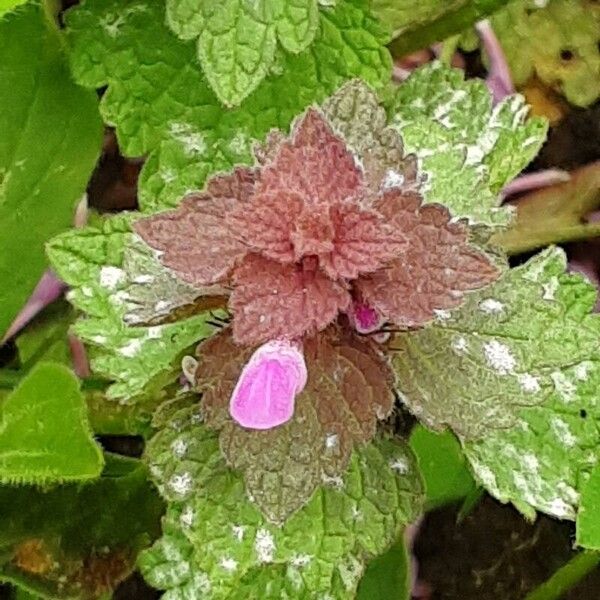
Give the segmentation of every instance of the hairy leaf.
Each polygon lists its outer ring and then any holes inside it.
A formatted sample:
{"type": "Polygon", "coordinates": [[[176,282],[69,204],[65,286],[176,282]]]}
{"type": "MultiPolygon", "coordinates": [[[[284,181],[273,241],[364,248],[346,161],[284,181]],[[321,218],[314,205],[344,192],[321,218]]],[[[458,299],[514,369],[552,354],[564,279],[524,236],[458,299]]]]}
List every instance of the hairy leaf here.
{"type": "Polygon", "coordinates": [[[600,23],[600,9],[593,0],[551,0],[541,3],[530,0],[519,0],[511,3],[492,17],[491,21],[507,59],[516,86],[523,86],[531,77],[537,77],[545,84],[564,96],[573,104],[584,107],[596,101],[600,95],[600,57],[597,46],[600,23]]]}
{"type": "Polygon", "coordinates": [[[185,192],[202,188],[205,178],[213,172],[229,170],[236,163],[252,162],[251,148],[253,140],[263,138],[273,127],[286,128],[293,118],[313,102],[319,102],[347,79],[359,76],[379,89],[389,81],[390,59],[384,45],[386,37],[381,28],[368,14],[363,0],[341,0],[336,7],[321,10],[320,22],[313,45],[299,54],[283,54],[276,68],[237,109],[224,109],[208,84],[195,60],[195,44],[177,39],[164,24],[164,6],[162,2],[145,0],[88,0],[67,14],[73,72],[80,83],[94,88],[109,85],[100,105],[106,121],[115,125],[121,147],[127,155],[149,155],[141,175],[140,200],[142,211],[154,211],[176,205],[185,192]]]}
{"type": "Polygon", "coordinates": [[[439,63],[433,63],[416,71],[398,89],[392,111],[392,123],[401,132],[407,151],[416,153],[420,160],[419,166],[429,178],[421,190],[426,201],[444,203],[456,217],[467,217],[471,222],[489,225],[506,225],[510,219],[510,209],[500,206],[501,200],[498,193],[504,185],[518,174],[535,156],[544,140],[547,128],[544,120],[537,118],[526,119],[528,109],[521,96],[511,96],[493,108],[491,96],[483,81],[475,80],[465,81],[462,71],[445,68],[439,63]]]}
{"type": "MultiPolygon", "coordinates": [[[[180,361],[184,351],[211,333],[210,313],[203,312],[177,322],[135,327],[129,326],[124,320],[139,322],[140,300],[147,303],[152,301],[152,294],[158,294],[153,306],[158,302],[192,303],[195,294],[178,288],[179,298],[170,295],[178,286],[156,259],[147,255],[142,272],[136,267],[135,254],[139,249],[130,228],[131,215],[124,215],[105,220],[98,226],[68,232],[52,240],[48,247],[48,254],[55,270],[72,288],[68,297],[75,307],[87,313],[87,317],[78,321],[74,330],[84,341],[92,345],[91,366],[98,374],[115,381],[107,392],[108,397],[129,400],[158,390],[177,379],[180,371],[180,361]],[[155,291],[145,293],[145,288],[151,284],[157,284],[155,291]]],[[[146,313],[160,314],[172,305],[154,311],[146,308],[146,313]]]]}
{"type": "Polygon", "coordinates": [[[218,5],[206,0],[166,0],[167,23],[181,39],[198,39],[198,57],[208,81],[221,101],[230,106],[240,104],[260,83],[273,66],[276,56],[278,38],[283,47],[289,52],[298,53],[306,49],[313,40],[317,29],[319,17],[316,0],[271,1],[261,0],[252,4],[241,0],[226,0],[218,5]]]}
{"type": "Polygon", "coordinates": [[[71,222],[76,202],[82,194],[99,153],[101,138],[101,126],[95,94],[73,85],[62,54],[62,41],[57,30],[45,18],[40,4],[32,3],[4,17],[0,23],[0,132],[0,278],[3,283],[0,293],[0,338],[34,289],[46,266],[43,246],[47,239],[68,227],[71,222]]]}
{"type": "Polygon", "coordinates": [[[398,350],[393,360],[403,401],[426,424],[439,430],[447,424],[462,437],[464,449],[478,480],[499,500],[512,502],[529,516],[537,509],[560,518],[574,518],[579,496],[579,487],[597,460],[598,439],[596,390],[600,376],[598,340],[600,319],[589,314],[595,302],[595,289],[579,276],[564,274],[565,260],[562,250],[551,248],[509,272],[487,289],[472,294],[460,309],[440,316],[439,322],[428,329],[396,336],[393,344],[398,350]]]}
{"type": "Polygon", "coordinates": [[[78,379],[64,366],[51,363],[38,363],[21,382],[17,388],[3,400],[0,406],[0,482],[34,483],[41,484],[96,478],[103,468],[102,453],[93,439],[87,420],[84,399],[80,392],[78,379]]]}
{"type": "Polygon", "coordinates": [[[151,543],[160,533],[160,521],[163,505],[154,488],[147,480],[145,468],[137,461],[107,454],[107,463],[102,477],[91,483],[63,485],[48,489],[23,486],[4,486],[0,488],[0,580],[13,582],[45,597],[64,597],[87,600],[106,597],[132,571],[138,551],[151,543]]]}
{"type": "Polygon", "coordinates": [[[387,365],[373,345],[355,336],[345,337],[334,329],[305,342],[304,351],[309,379],[304,390],[297,398],[294,416],[287,424],[268,430],[253,430],[240,427],[229,415],[229,401],[237,380],[252,351],[235,345],[229,332],[225,331],[201,344],[198,349],[197,386],[203,393],[202,406],[207,425],[220,431],[221,448],[229,465],[243,473],[247,491],[268,519],[274,522],[281,522],[307,502],[319,484],[338,481],[347,466],[353,447],[371,439],[375,433],[377,420],[390,414],[393,401],[387,365]]]}
{"type": "Polygon", "coordinates": [[[160,487],[171,499],[178,493],[178,501],[171,503],[165,522],[165,536],[141,556],[140,566],[147,580],[156,587],[167,590],[167,598],[184,598],[186,594],[210,593],[213,598],[240,598],[236,591],[239,585],[252,597],[276,598],[271,593],[264,596],[256,592],[265,586],[266,569],[276,590],[292,586],[301,597],[310,597],[329,592],[336,598],[353,598],[366,559],[384,551],[398,536],[404,524],[415,518],[420,506],[422,488],[413,458],[407,448],[395,442],[380,440],[354,452],[347,472],[336,486],[326,486],[318,490],[308,504],[279,527],[270,524],[247,498],[241,478],[227,469],[221,456],[216,434],[208,432],[199,420],[197,407],[176,412],[167,428],[157,434],[148,449],[147,457],[160,487]]]}
{"type": "Polygon", "coordinates": [[[13,10],[26,2],[28,0],[0,0],[0,15],[13,10]]]}

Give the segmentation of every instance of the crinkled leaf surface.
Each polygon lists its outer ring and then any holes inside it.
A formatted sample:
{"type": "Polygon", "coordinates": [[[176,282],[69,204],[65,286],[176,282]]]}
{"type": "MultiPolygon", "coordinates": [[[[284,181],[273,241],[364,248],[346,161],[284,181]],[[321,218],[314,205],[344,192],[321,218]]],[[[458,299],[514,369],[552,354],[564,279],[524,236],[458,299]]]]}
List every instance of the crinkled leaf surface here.
{"type": "Polygon", "coordinates": [[[406,404],[425,424],[438,429],[447,424],[462,437],[463,446],[477,479],[499,500],[512,502],[529,516],[537,509],[560,518],[574,518],[581,485],[597,461],[598,433],[597,387],[600,378],[599,357],[600,319],[589,314],[595,303],[595,289],[579,276],[565,275],[565,257],[561,250],[552,247],[523,265],[507,272],[499,281],[483,291],[472,294],[460,309],[440,316],[440,322],[428,329],[396,336],[393,345],[399,349],[394,359],[399,389],[406,404]]]}
{"type": "Polygon", "coordinates": [[[582,490],[580,504],[577,519],[576,539],[578,545],[588,549],[596,550],[600,550],[600,467],[596,464],[582,490]]]}
{"type": "Polygon", "coordinates": [[[366,559],[383,552],[399,535],[403,525],[415,518],[420,508],[422,485],[412,455],[406,446],[387,440],[380,440],[354,451],[347,471],[338,483],[318,489],[308,504],[292,516],[280,527],[270,524],[247,498],[241,477],[228,469],[220,453],[217,434],[205,428],[197,406],[179,410],[149,444],[146,457],[161,491],[171,502],[164,526],[165,536],[150,550],[142,554],[140,564],[143,573],[150,585],[167,590],[167,598],[183,598],[210,592],[215,599],[234,597],[241,580],[250,597],[257,597],[255,589],[267,584],[261,572],[266,568],[276,585],[296,589],[299,597],[312,597],[329,592],[336,598],[353,598],[366,559]]]}
{"type": "MultiPolygon", "coordinates": [[[[48,253],[53,266],[62,279],[72,286],[69,297],[74,306],[88,314],[73,328],[78,336],[97,350],[91,352],[91,366],[98,374],[115,381],[106,393],[109,398],[128,400],[159,390],[176,379],[180,371],[180,361],[184,351],[211,333],[213,328],[207,323],[211,315],[205,311],[177,322],[135,327],[124,322],[128,314],[133,322],[140,322],[139,312],[146,302],[174,301],[172,282],[156,259],[146,255],[140,268],[135,256],[139,250],[130,228],[131,214],[104,220],[99,226],[70,231],[53,239],[48,246],[48,253]],[[158,295],[153,301],[153,293],[158,295]]],[[[181,302],[191,301],[191,297],[179,294],[181,302]]]]}
{"type": "Polygon", "coordinates": [[[68,484],[45,489],[26,486],[0,486],[0,580],[13,582],[46,597],[65,597],[84,600],[106,597],[133,569],[137,552],[151,543],[160,533],[160,519],[164,506],[154,487],[147,479],[147,471],[139,461],[108,455],[103,476],[95,481],[83,484],[68,484]]]}
{"type": "Polygon", "coordinates": [[[563,95],[572,103],[579,106],[589,106],[600,96],[600,55],[598,51],[598,33],[600,29],[600,8],[594,0],[551,0],[541,3],[530,0],[520,0],[511,4],[492,17],[492,24],[504,51],[514,80],[517,85],[523,85],[534,75],[547,85],[563,95]]]}
{"type": "Polygon", "coordinates": [[[14,391],[5,398],[0,405],[0,482],[34,483],[42,484],[96,478],[103,468],[102,453],[93,439],[87,420],[85,403],[79,388],[79,383],[74,374],[62,365],[51,363],[38,363],[25,377],[14,391]]]}
{"type": "Polygon", "coordinates": [[[391,114],[393,125],[400,131],[407,151],[416,153],[419,159],[419,167],[429,179],[421,189],[426,201],[443,203],[456,216],[469,218],[471,222],[489,225],[506,225],[510,219],[510,209],[500,206],[499,191],[534,158],[545,138],[546,122],[539,118],[526,119],[528,111],[522,96],[511,96],[493,108],[490,94],[482,80],[465,81],[462,71],[447,68],[438,63],[433,63],[418,70],[398,88],[391,114]]]}
{"type": "Polygon", "coordinates": [[[32,3],[9,14],[0,21],[0,137],[0,278],[3,283],[0,293],[0,338],[35,287],[46,266],[43,246],[47,239],[69,226],[76,202],[84,191],[99,152],[101,140],[101,126],[95,93],[80,88],[73,83],[62,55],[62,46],[58,31],[44,18],[42,6],[32,3]]]}
{"type": "Polygon", "coordinates": [[[388,83],[391,66],[389,54],[385,48],[386,36],[377,21],[368,15],[364,0],[341,0],[334,8],[322,8],[314,43],[300,54],[283,54],[272,71],[238,109],[225,109],[212,91],[195,59],[194,43],[179,40],[164,23],[164,5],[161,1],[139,0],[88,0],[67,14],[73,73],[80,83],[93,88],[109,85],[101,104],[101,110],[106,121],[116,126],[121,149],[128,155],[149,155],[141,175],[140,200],[142,210],[151,211],[176,205],[186,190],[201,189],[207,175],[215,171],[229,170],[233,164],[252,162],[251,140],[263,138],[273,127],[286,129],[293,118],[311,103],[321,101],[347,79],[359,76],[377,88],[388,83]]]}
{"type": "Polygon", "coordinates": [[[303,392],[296,397],[296,407],[293,418],[284,425],[267,430],[244,429],[229,416],[229,401],[240,374],[252,351],[234,344],[229,331],[225,331],[201,344],[198,350],[197,387],[203,394],[202,405],[207,425],[220,430],[221,448],[228,464],[233,468],[242,472],[248,493],[270,521],[280,523],[306,503],[320,484],[338,482],[348,463],[354,445],[364,443],[374,437],[377,420],[388,415],[394,404],[388,367],[373,345],[355,336],[343,338],[330,331],[306,342],[304,348],[308,374],[308,382],[303,392]]]}
{"type": "Polygon", "coordinates": [[[305,50],[313,40],[317,29],[319,15],[316,0],[261,0],[251,3],[244,0],[227,0],[217,4],[208,0],[166,0],[167,24],[183,40],[198,38],[198,58],[208,81],[220,100],[228,106],[237,105],[256,88],[272,67],[276,57],[277,37],[284,49],[295,54],[305,50]]]}

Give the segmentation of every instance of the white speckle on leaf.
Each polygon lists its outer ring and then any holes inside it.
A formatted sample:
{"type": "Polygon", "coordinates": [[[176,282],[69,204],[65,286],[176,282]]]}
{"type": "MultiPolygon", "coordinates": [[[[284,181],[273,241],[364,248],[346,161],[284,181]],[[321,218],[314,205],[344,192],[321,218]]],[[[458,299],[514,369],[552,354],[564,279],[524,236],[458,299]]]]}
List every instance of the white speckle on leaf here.
{"type": "Polygon", "coordinates": [[[389,465],[391,469],[396,471],[400,474],[405,474],[409,471],[409,466],[408,461],[404,458],[394,458],[389,460],[389,465]]]}
{"type": "Polygon", "coordinates": [[[542,285],[543,292],[542,299],[546,300],[551,301],[555,300],[555,295],[559,288],[559,281],[557,277],[553,276],[548,282],[542,285]]]}
{"type": "Polygon", "coordinates": [[[232,528],[232,533],[235,538],[239,543],[243,540],[245,533],[245,526],[233,525],[232,528]]]}
{"type": "Polygon", "coordinates": [[[523,373],[518,377],[521,388],[526,392],[531,393],[536,393],[540,391],[541,387],[538,378],[534,376],[529,373],[523,373]]]}
{"type": "Polygon", "coordinates": [[[119,348],[119,352],[124,356],[129,357],[133,357],[139,352],[142,347],[142,340],[138,338],[132,340],[126,345],[119,348]]]}
{"type": "Polygon", "coordinates": [[[100,25],[104,30],[109,37],[116,38],[120,31],[121,26],[125,23],[125,19],[124,15],[111,14],[107,14],[99,20],[100,25]]]}
{"type": "Polygon", "coordinates": [[[338,435],[336,434],[327,434],[325,440],[325,444],[326,448],[332,448],[337,446],[338,442],[338,435]]]}
{"type": "Polygon", "coordinates": [[[540,465],[538,458],[534,454],[530,453],[525,453],[523,456],[523,464],[527,470],[533,471],[537,471],[540,465]]]}
{"type": "Polygon", "coordinates": [[[110,290],[114,290],[117,286],[124,278],[124,271],[118,267],[110,266],[103,266],[100,271],[100,284],[104,287],[110,290]]]}
{"type": "Polygon", "coordinates": [[[100,335],[94,335],[96,336],[92,336],[91,339],[94,343],[100,344],[104,344],[107,340],[106,336],[100,335]]]}
{"type": "Polygon", "coordinates": [[[272,534],[267,530],[262,528],[257,531],[254,546],[259,562],[264,563],[269,563],[273,561],[275,549],[275,543],[272,534]]]}
{"type": "Polygon", "coordinates": [[[568,503],[574,505],[578,504],[580,499],[580,493],[571,486],[566,484],[563,480],[556,485],[557,490],[568,503]]]}
{"type": "Polygon", "coordinates": [[[148,284],[153,282],[155,278],[151,275],[147,274],[137,275],[133,280],[133,283],[140,284],[148,284]]]}
{"type": "Polygon", "coordinates": [[[181,496],[185,496],[191,492],[192,486],[193,481],[190,473],[186,472],[182,474],[176,474],[172,476],[169,480],[168,485],[171,490],[177,494],[181,496]]]}
{"type": "Polygon", "coordinates": [[[223,557],[220,562],[220,566],[227,571],[232,572],[236,570],[238,566],[238,562],[234,559],[230,557],[223,557]]]}
{"type": "Polygon", "coordinates": [[[228,145],[229,150],[238,155],[243,155],[247,153],[249,149],[248,137],[242,132],[238,132],[231,140],[228,145]]]}
{"type": "Polygon", "coordinates": [[[177,179],[177,174],[175,170],[169,168],[165,168],[160,170],[159,173],[160,176],[163,181],[168,184],[171,183],[177,179]]]}
{"type": "Polygon", "coordinates": [[[504,375],[513,372],[516,365],[516,360],[512,354],[510,348],[506,345],[496,340],[493,340],[485,343],[483,347],[486,360],[491,367],[499,373],[504,375]]]}
{"type": "Polygon", "coordinates": [[[492,298],[488,298],[479,303],[479,309],[483,312],[487,314],[500,314],[504,312],[504,304],[497,300],[492,298]]]}
{"type": "Polygon", "coordinates": [[[193,509],[189,504],[183,510],[180,516],[180,523],[185,527],[189,528],[193,526],[195,518],[195,513],[193,509]]]}
{"type": "Polygon", "coordinates": [[[451,343],[452,349],[458,354],[464,354],[468,347],[468,343],[466,339],[462,336],[458,336],[453,339],[451,343]]]}
{"type": "Polygon", "coordinates": [[[161,337],[162,335],[163,330],[163,326],[157,325],[159,326],[153,326],[149,327],[147,333],[147,337],[151,339],[157,339],[161,337]]]}
{"type": "Polygon", "coordinates": [[[299,554],[292,557],[290,562],[293,566],[298,567],[303,567],[309,564],[312,560],[312,556],[305,554],[299,554]]]}
{"type": "Polygon", "coordinates": [[[442,309],[434,309],[433,311],[437,320],[441,322],[449,320],[451,318],[451,314],[450,311],[442,309]]]}
{"type": "Polygon", "coordinates": [[[556,436],[565,446],[570,448],[575,446],[577,442],[577,438],[573,434],[567,422],[566,422],[558,417],[553,417],[550,422],[551,427],[556,436]]]}
{"type": "Polygon", "coordinates": [[[382,181],[382,189],[389,189],[397,187],[401,187],[404,183],[404,176],[396,171],[392,169],[388,169],[382,181]]]}
{"type": "Polygon", "coordinates": [[[564,373],[560,371],[554,371],[550,376],[555,387],[556,391],[563,401],[567,403],[572,402],[575,398],[577,389],[574,383],[568,379],[564,373]]]}
{"type": "Polygon", "coordinates": [[[338,476],[330,476],[322,473],[321,480],[323,484],[334,488],[338,490],[344,488],[344,483],[342,477],[338,476]]]}
{"type": "Polygon", "coordinates": [[[576,379],[580,381],[585,381],[587,378],[589,369],[594,365],[589,361],[584,361],[575,366],[574,372],[576,379]]]}
{"type": "Polygon", "coordinates": [[[173,138],[180,142],[183,146],[184,152],[189,156],[194,156],[203,155],[207,149],[203,134],[188,123],[176,123],[170,123],[169,132],[173,138]]]}
{"type": "Polygon", "coordinates": [[[550,502],[549,507],[549,512],[553,515],[559,518],[570,519],[575,519],[575,512],[572,506],[568,504],[561,498],[555,498],[550,502]]]}
{"type": "Polygon", "coordinates": [[[188,449],[188,445],[186,441],[182,439],[175,439],[171,444],[171,450],[173,454],[176,458],[182,458],[186,453],[188,449]]]}

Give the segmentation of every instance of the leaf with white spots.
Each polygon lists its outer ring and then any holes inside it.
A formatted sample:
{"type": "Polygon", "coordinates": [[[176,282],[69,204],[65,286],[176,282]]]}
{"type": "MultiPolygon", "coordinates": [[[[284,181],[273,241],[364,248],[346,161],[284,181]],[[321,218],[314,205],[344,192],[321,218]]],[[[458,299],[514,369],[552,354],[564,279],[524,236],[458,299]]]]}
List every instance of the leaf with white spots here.
{"type": "Polygon", "coordinates": [[[132,327],[126,321],[139,323],[145,315],[162,313],[154,307],[159,298],[168,298],[171,304],[163,312],[171,311],[174,306],[193,306],[194,294],[168,274],[158,261],[146,255],[139,259],[139,246],[130,228],[131,214],[103,220],[100,225],[67,232],[53,239],[48,246],[48,254],[54,269],[71,287],[68,298],[75,307],[85,312],[87,316],[76,323],[74,330],[83,341],[89,344],[92,369],[100,375],[114,381],[107,392],[107,397],[127,401],[157,391],[177,379],[183,354],[199,341],[210,334],[214,328],[206,323],[210,318],[210,312],[192,311],[192,316],[176,322],[132,327]]]}
{"type": "Polygon", "coordinates": [[[501,207],[500,189],[512,179],[535,157],[545,138],[547,127],[544,120],[536,117],[526,119],[529,109],[520,95],[511,96],[496,106],[492,107],[492,98],[483,81],[476,79],[465,81],[463,72],[432,63],[416,71],[398,89],[392,110],[392,125],[400,131],[407,151],[417,154],[420,168],[428,178],[422,189],[426,201],[443,203],[456,216],[469,218],[472,222],[495,226],[505,225],[510,221],[511,211],[506,207],[501,207]]]}
{"type": "Polygon", "coordinates": [[[354,452],[347,470],[335,485],[322,487],[316,491],[308,504],[294,514],[281,527],[269,523],[247,496],[242,478],[227,467],[219,449],[218,434],[205,427],[197,405],[175,411],[147,446],[146,459],[160,491],[170,503],[164,526],[165,536],[150,550],[142,554],[140,564],[143,574],[152,585],[167,590],[167,598],[185,598],[185,587],[203,585],[205,594],[210,589],[211,598],[240,598],[239,589],[247,590],[247,597],[278,598],[275,591],[267,593],[263,589],[267,578],[271,578],[274,590],[294,589],[298,597],[312,597],[329,592],[336,598],[353,598],[366,561],[384,552],[398,537],[404,525],[414,519],[421,509],[423,489],[416,462],[408,447],[398,442],[380,439],[354,452]]]}
{"type": "Polygon", "coordinates": [[[600,379],[600,318],[590,314],[595,302],[595,289],[580,276],[566,274],[564,252],[551,248],[506,273],[501,279],[483,291],[471,294],[461,308],[428,329],[397,335],[393,342],[396,352],[393,359],[397,377],[397,386],[406,405],[429,426],[439,430],[448,425],[459,435],[476,477],[492,495],[504,502],[510,501],[528,516],[539,510],[561,518],[574,519],[581,486],[598,459],[600,409],[596,400],[600,379]],[[488,310],[501,305],[503,310],[488,310]]]}

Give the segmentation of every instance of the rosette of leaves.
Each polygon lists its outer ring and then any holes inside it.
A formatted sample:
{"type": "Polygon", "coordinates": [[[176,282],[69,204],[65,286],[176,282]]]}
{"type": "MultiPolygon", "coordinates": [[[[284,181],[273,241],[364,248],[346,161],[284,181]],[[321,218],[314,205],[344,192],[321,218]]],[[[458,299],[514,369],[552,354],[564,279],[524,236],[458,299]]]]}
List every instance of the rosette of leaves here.
{"type": "MultiPolygon", "coordinates": [[[[516,86],[524,86],[533,76],[577,106],[585,107],[596,101],[600,94],[600,54],[598,50],[598,33],[600,29],[600,9],[594,0],[552,0],[542,3],[531,0],[520,0],[510,4],[492,16],[491,21],[506,56],[516,86]]],[[[474,46],[473,40],[468,40],[465,45],[474,46]]]]}
{"type": "Polygon", "coordinates": [[[207,425],[220,430],[221,447],[229,465],[244,474],[247,491],[269,519],[279,524],[306,503],[321,482],[338,480],[347,467],[353,447],[369,441],[376,432],[376,421],[389,415],[393,404],[392,375],[383,350],[367,337],[360,338],[341,314],[352,314],[354,305],[365,304],[382,319],[404,328],[423,327],[439,311],[459,305],[465,293],[490,283],[500,274],[488,257],[470,243],[465,223],[451,223],[449,210],[439,205],[422,206],[414,158],[405,156],[398,133],[386,125],[386,117],[373,92],[358,81],[347,84],[320,109],[312,108],[297,120],[289,138],[274,133],[258,153],[258,165],[211,178],[204,193],[186,197],[178,209],[139,219],[133,226],[137,235],[159,254],[159,261],[185,283],[209,295],[228,290],[232,325],[199,346],[195,376],[207,425]],[[229,415],[229,403],[244,366],[258,345],[276,339],[301,340],[308,373],[308,384],[296,400],[297,409],[287,424],[267,430],[245,429],[229,415]],[[369,122],[370,137],[360,131],[369,122]],[[355,109],[362,118],[349,118],[355,109]]]}

